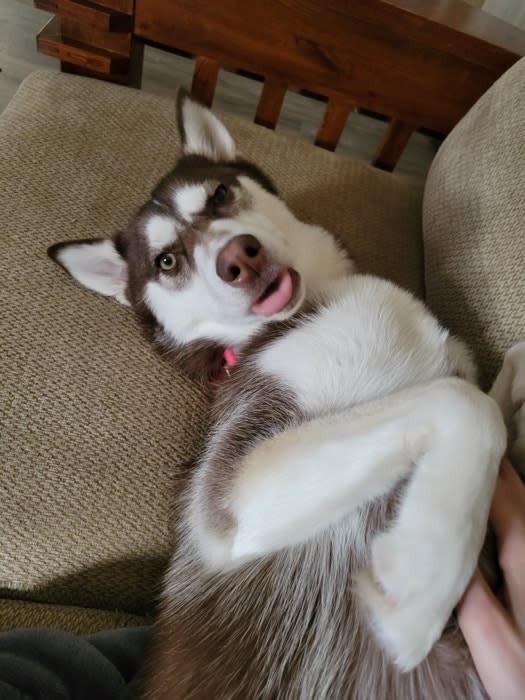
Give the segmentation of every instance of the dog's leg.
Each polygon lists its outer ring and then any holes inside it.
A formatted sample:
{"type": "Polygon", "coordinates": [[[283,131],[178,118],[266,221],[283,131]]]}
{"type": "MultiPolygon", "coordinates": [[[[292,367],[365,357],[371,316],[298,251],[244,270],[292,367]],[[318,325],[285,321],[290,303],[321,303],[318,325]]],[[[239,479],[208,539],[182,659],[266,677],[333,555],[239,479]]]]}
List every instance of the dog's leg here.
{"type": "Polygon", "coordinates": [[[401,669],[409,670],[420,662],[440,635],[446,622],[472,575],[483,543],[498,466],[505,447],[506,433],[501,414],[493,403],[491,407],[478,402],[475,395],[449,396],[443,401],[439,394],[435,399],[439,415],[433,424],[431,436],[416,462],[414,472],[392,527],[373,541],[369,568],[358,575],[358,590],[370,611],[377,636],[401,669]]]}
{"type": "Polygon", "coordinates": [[[499,404],[508,428],[510,438],[509,453],[511,460],[523,477],[525,473],[525,340],[508,349],[505,355],[502,367],[489,393],[492,398],[499,404]]]}
{"type": "Polygon", "coordinates": [[[460,339],[454,336],[447,337],[447,346],[450,365],[450,375],[458,377],[477,385],[477,378],[478,374],[476,365],[471,352],[467,345],[460,339]]]}
{"type": "MultiPolygon", "coordinates": [[[[459,379],[445,379],[422,385],[329,418],[318,419],[283,432],[255,447],[242,461],[230,488],[221,494],[221,503],[229,509],[229,528],[216,532],[213,513],[197,537],[204,560],[213,551],[210,564],[223,569],[306,540],[369,500],[389,492],[398,480],[413,472],[393,527],[373,542],[370,569],[360,575],[359,590],[370,611],[378,637],[400,667],[408,670],[422,660],[436,641],[473,572],[482,543],[499,462],[505,448],[505,429],[497,404],[473,386],[459,379]]],[[[208,471],[212,465],[214,455],[208,455],[208,471]]]]}

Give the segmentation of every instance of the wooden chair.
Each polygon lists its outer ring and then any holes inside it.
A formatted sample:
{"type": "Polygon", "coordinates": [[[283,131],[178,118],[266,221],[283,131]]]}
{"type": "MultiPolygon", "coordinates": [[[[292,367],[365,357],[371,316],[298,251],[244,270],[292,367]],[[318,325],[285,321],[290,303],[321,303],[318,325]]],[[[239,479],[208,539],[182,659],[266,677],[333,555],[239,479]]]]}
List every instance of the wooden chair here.
{"type": "Polygon", "coordinates": [[[326,109],[314,143],[334,151],[351,110],[359,108],[385,116],[391,121],[372,163],[386,170],[393,170],[414,129],[424,128],[445,136],[480,96],[508,68],[525,53],[525,33],[459,0],[267,0],[263,2],[226,0],[35,0],[35,6],[58,13],[37,37],[40,51],[60,58],[63,70],[133,85],[140,86],[143,41],[189,54],[196,58],[192,89],[194,95],[208,105],[212,104],[219,67],[243,71],[265,81],[254,121],[275,129],[287,89],[305,90],[327,99],[326,109]]]}

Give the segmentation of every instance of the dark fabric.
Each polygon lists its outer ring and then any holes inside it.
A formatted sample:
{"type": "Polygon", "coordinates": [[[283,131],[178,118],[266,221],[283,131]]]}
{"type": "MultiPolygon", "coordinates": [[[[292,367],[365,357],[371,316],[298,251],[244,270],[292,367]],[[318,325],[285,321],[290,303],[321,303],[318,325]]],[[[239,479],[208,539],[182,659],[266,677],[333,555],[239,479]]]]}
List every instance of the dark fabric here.
{"type": "Polygon", "coordinates": [[[86,636],[79,636],[61,631],[44,628],[18,629],[0,634],[0,699],[5,700],[130,700],[138,697],[138,674],[150,635],[150,626],[115,629],[86,636]]]}

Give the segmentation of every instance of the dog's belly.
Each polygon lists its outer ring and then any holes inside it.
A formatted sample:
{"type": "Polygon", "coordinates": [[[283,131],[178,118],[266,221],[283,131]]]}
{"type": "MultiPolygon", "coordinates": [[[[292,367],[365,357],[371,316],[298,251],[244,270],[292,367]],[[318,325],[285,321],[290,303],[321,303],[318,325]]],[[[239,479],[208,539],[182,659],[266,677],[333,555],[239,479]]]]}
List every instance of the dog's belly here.
{"type": "Polygon", "coordinates": [[[355,275],[337,283],[335,297],[312,316],[263,350],[257,360],[259,368],[272,376],[293,393],[305,415],[313,416],[339,410],[389,394],[395,391],[453,373],[448,348],[448,334],[422,304],[407,292],[384,280],[364,275],[355,275]]]}
{"type": "Polygon", "coordinates": [[[364,564],[370,538],[388,522],[392,510],[385,501],[372,504],[310,542],[248,565],[237,571],[210,577],[203,572],[193,555],[191,545],[181,532],[180,548],[170,567],[152,656],[151,683],[148,700],[188,700],[210,698],[225,700],[300,698],[306,700],[478,700],[485,697],[464,642],[455,622],[451,622],[441,639],[423,663],[410,673],[400,674],[379,649],[353,595],[352,580],[355,570],[364,564]]]}

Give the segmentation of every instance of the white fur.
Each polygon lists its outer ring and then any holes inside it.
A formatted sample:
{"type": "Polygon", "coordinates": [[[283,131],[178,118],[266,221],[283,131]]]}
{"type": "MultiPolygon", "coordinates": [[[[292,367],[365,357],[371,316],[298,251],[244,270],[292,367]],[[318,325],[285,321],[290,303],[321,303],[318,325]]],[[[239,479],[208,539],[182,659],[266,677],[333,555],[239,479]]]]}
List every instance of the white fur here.
{"type": "MultiPolygon", "coordinates": [[[[217,254],[233,236],[248,233],[256,236],[274,262],[295,268],[302,279],[297,307],[277,313],[271,320],[282,320],[293,314],[305,299],[322,305],[316,315],[263,348],[254,359],[254,371],[291,395],[305,418],[303,423],[257,443],[240,462],[231,484],[221,494],[219,507],[229,512],[233,526],[223,532],[207,510],[210,478],[215,475],[213,457],[222,435],[235,429],[251,406],[235,401],[216,427],[193,477],[187,523],[190,540],[202,562],[219,571],[238,567],[243,562],[303,543],[334,527],[342,541],[361,526],[352,516],[369,500],[386,495],[401,478],[411,477],[391,529],[373,540],[368,567],[359,574],[356,586],[373,624],[378,640],[402,670],[411,669],[424,658],[439,635],[474,570],[481,545],[499,460],[505,447],[505,428],[497,405],[468,382],[449,377],[456,373],[473,380],[472,363],[461,343],[451,338],[419,301],[389,282],[353,273],[353,265],[326,230],[298,221],[283,202],[243,175],[239,179],[244,205],[234,217],[212,220],[194,250],[194,270],[183,288],[170,289],[161,281],[147,282],[144,299],[167,334],[179,344],[202,338],[240,347],[269,320],[252,313],[250,296],[219,279],[216,270],[217,254]]],[[[234,159],[235,145],[227,130],[210,111],[186,99],[182,105],[186,151],[217,159],[234,159]]],[[[523,394],[514,356],[509,356],[496,395],[509,416],[516,410],[514,397],[523,394]]],[[[177,207],[188,221],[204,206],[205,186],[186,185],[174,195],[177,207]]],[[[99,281],[95,266],[85,266],[73,256],[72,275],[103,293],[116,293],[110,283],[99,281]]],[[[113,264],[122,277],[115,251],[104,249],[104,265],[113,264]]],[[[159,241],[163,224],[155,223],[150,237],[159,241]]]]}
{"type": "Polygon", "coordinates": [[[228,131],[215,115],[203,106],[191,100],[185,100],[182,106],[182,117],[184,124],[184,153],[202,155],[214,160],[232,160],[236,154],[236,149],[234,141],[228,131]]]}
{"type": "Polygon", "coordinates": [[[448,334],[429,313],[422,303],[405,291],[387,281],[370,276],[354,275],[329,285],[331,302],[319,311],[315,324],[307,323],[291,331],[279,342],[266,347],[257,358],[258,367],[291,390],[305,413],[313,416],[326,411],[338,411],[353,404],[371,400],[391,393],[399,388],[412,385],[447,374],[449,359],[447,340],[448,334]],[[315,371],[305,372],[305,367],[318,367],[322,377],[315,371]]]}
{"type": "Polygon", "coordinates": [[[206,187],[200,183],[195,185],[185,185],[177,189],[174,196],[174,202],[178,212],[183,219],[187,221],[192,221],[195,215],[202,211],[205,206],[208,195],[206,187]]]}
{"type": "Polygon", "coordinates": [[[519,471],[522,477],[525,478],[525,340],[508,349],[504,357],[502,368],[491,389],[490,394],[500,406],[508,429],[510,438],[509,453],[512,462],[519,471]]]}
{"type": "MultiPolygon", "coordinates": [[[[354,265],[346,253],[335,242],[333,236],[320,226],[307,224],[297,219],[285,203],[264,189],[256,182],[242,175],[239,179],[245,191],[250,195],[252,206],[247,210],[241,212],[235,220],[236,226],[255,235],[270,253],[284,264],[294,267],[300,274],[309,299],[313,301],[323,297],[323,291],[326,284],[350,274],[354,269],[354,265]]],[[[213,225],[217,227],[229,224],[220,221],[213,225]]]]}
{"type": "Polygon", "coordinates": [[[525,341],[515,345],[507,351],[504,357],[502,368],[496,379],[492,388],[489,394],[497,401],[501,408],[506,422],[509,425],[514,414],[523,404],[525,400],[525,341]]]}
{"type": "MultiPolygon", "coordinates": [[[[372,546],[371,572],[361,572],[358,589],[369,610],[379,639],[400,668],[410,670],[424,658],[438,637],[474,570],[482,541],[499,461],[505,445],[505,429],[497,405],[473,386],[457,378],[427,382],[450,372],[449,338],[421,303],[390,283],[370,277],[357,275],[332,284],[333,299],[316,316],[263,349],[257,357],[259,370],[277,380],[292,394],[311,421],[257,444],[241,464],[227,503],[237,524],[234,531],[221,535],[209,528],[201,513],[207,473],[213,466],[205,460],[194,483],[191,529],[202,558],[213,568],[225,569],[305,541],[340,521],[367,501],[387,494],[399,479],[408,475],[415,464],[415,472],[392,531],[379,536],[372,546]]],[[[235,425],[235,411],[222,428],[235,425]]]]}
{"type": "Polygon", "coordinates": [[[87,244],[83,243],[78,244],[66,245],[57,252],[57,261],[65,267],[67,271],[83,285],[101,294],[114,297],[123,304],[129,305],[125,293],[127,278],[127,265],[116,250],[111,240],[104,240],[87,244]]]}
{"type": "Polygon", "coordinates": [[[239,345],[259,329],[261,324],[260,318],[249,312],[249,301],[244,294],[224,283],[217,275],[215,269],[216,253],[228,239],[215,237],[207,246],[197,245],[194,250],[194,257],[197,274],[192,275],[188,284],[179,290],[173,291],[161,282],[151,281],[146,284],[145,301],[161,324],[166,333],[178,343],[186,343],[203,338],[234,346],[239,345]]]}
{"type": "Polygon", "coordinates": [[[228,556],[223,564],[239,563],[303,542],[333,525],[367,501],[384,495],[416,465],[416,470],[393,528],[374,540],[370,572],[361,572],[358,589],[370,610],[379,636],[401,669],[410,670],[424,658],[440,634],[474,570],[482,541],[500,456],[504,448],[505,431],[497,405],[472,386],[458,379],[442,379],[340,414],[314,420],[307,425],[285,431],[272,440],[259,444],[244,461],[231,496],[231,509],[239,524],[229,544],[212,539],[214,564],[220,554],[228,556]]]}
{"type": "MultiPolygon", "coordinates": [[[[179,343],[204,338],[236,346],[240,345],[261,328],[267,320],[251,312],[252,299],[241,289],[235,289],[220,279],[216,272],[216,262],[219,251],[235,236],[246,233],[254,235],[268,251],[271,256],[282,264],[294,267],[300,274],[302,288],[294,308],[275,315],[272,320],[281,320],[291,316],[302,303],[306,293],[310,302],[325,298],[325,289],[333,281],[347,276],[353,270],[353,264],[326,231],[318,226],[305,224],[296,219],[284,203],[247,177],[239,177],[240,184],[252,203],[248,210],[243,210],[234,218],[222,218],[210,223],[204,242],[195,247],[194,254],[196,271],[188,285],[182,289],[172,292],[160,281],[149,281],[145,295],[145,301],[162,324],[166,333],[179,343]]],[[[194,206],[201,209],[199,200],[203,192],[192,186],[185,186],[175,193],[176,202],[180,196],[189,217],[194,206]]]]}
{"type": "Polygon", "coordinates": [[[150,218],[147,223],[145,229],[145,233],[149,244],[152,250],[160,252],[172,245],[176,241],[177,237],[173,218],[159,215],[155,215],[150,218]]]}

